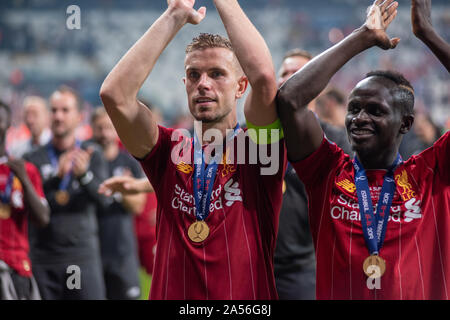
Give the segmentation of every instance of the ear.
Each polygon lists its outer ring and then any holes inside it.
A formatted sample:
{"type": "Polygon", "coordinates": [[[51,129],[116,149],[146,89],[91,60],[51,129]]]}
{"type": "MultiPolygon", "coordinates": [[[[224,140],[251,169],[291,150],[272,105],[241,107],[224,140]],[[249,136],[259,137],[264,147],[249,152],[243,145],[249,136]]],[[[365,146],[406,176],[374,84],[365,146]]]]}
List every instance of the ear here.
{"type": "Polygon", "coordinates": [[[241,76],[238,80],[237,85],[236,98],[238,99],[242,98],[242,97],[247,89],[248,85],[248,78],[245,76],[241,76]]]}
{"type": "Polygon", "coordinates": [[[410,130],[414,122],[414,115],[410,114],[411,115],[404,115],[402,118],[402,124],[400,128],[400,133],[405,134],[410,130]]]}

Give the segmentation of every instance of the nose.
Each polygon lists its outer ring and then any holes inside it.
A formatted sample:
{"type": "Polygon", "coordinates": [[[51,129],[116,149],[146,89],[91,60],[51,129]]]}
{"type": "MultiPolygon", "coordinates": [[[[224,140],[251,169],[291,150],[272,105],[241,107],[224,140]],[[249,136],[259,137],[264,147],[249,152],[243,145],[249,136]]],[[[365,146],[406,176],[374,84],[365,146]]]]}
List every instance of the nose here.
{"type": "Polygon", "coordinates": [[[211,88],[211,82],[209,77],[208,74],[204,73],[200,76],[200,78],[198,82],[198,89],[201,90],[207,90],[211,88]]]}
{"type": "Polygon", "coordinates": [[[351,122],[356,124],[363,123],[369,120],[369,117],[363,108],[359,112],[352,117],[351,122]]]}

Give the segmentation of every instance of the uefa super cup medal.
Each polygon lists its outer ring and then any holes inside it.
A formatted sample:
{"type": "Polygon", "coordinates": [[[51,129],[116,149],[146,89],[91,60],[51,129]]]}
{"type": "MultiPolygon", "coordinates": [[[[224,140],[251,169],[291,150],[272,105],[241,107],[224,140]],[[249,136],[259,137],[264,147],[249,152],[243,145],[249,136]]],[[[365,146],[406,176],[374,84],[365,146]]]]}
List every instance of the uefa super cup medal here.
{"type": "Polygon", "coordinates": [[[369,256],[364,260],[363,265],[363,270],[366,275],[370,278],[377,278],[382,277],[386,269],[386,264],[385,260],[378,255],[374,254],[369,256]]]}
{"type": "Polygon", "coordinates": [[[197,220],[199,221],[196,221],[190,225],[188,231],[188,235],[189,237],[192,241],[197,243],[202,242],[209,236],[210,230],[209,226],[207,225],[205,221],[201,220],[197,220]]]}

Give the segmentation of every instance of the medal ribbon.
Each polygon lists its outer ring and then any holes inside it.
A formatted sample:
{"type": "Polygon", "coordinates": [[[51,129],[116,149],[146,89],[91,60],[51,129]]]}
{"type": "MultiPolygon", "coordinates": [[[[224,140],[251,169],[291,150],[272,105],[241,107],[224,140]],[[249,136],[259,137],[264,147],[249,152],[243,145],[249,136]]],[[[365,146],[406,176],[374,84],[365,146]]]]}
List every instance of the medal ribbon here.
{"type": "Polygon", "coordinates": [[[1,193],[0,195],[0,199],[2,203],[7,204],[10,202],[11,195],[12,191],[12,187],[13,183],[14,173],[11,171],[10,171],[7,182],[6,184],[4,193],[1,193]]]}
{"type": "MultiPolygon", "coordinates": [[[[196,133],[194,131],[194,137],[193,141],[194,149],[194,170],[193,179],[194,197],[196,209],[196,218],[200,221],[205,220],[209,214],[209,206],[214,183],[218,167],[218,163],[221,159],[221,155],[215,155],[211,160],[205,169],[205,162],[203,150],[196,133]]],[[[226,141],[233,139],[238,134],[240,129],[239,124],[237,124],[232,135],[226,141]]]]}
{"type": "Polygon", "coordinates": [[[370,254],[378,254],[383,244],[389,217],[390,209],[396,186],[393,178],[395,169],[403,161],[399,153],[396,158],[396,159],[385,175],[377,206],[376,215],[374,215],[373,205],[367,178],[365,170],[356,156],[353,163],[355,171],[355,182],[359,205],[364,238],[370,254]]]}
{"type": "MultiPolygon", "coordinates": [[[[52,144],[53,143],[48,143],[47,148],[48,154],[53,168],[58,168],[58,158],[56,150],[52,144]]],[[[61,181],[58,189],[61,191],[66,191],[69,185],[71,178],[72,174],[73,162],[72,160],[70,170],[66,173],[64,175],[61,181]]],[[[75,148],[79,148],[80,147],[80,143],[77,139],[75,143],[75,148]]]]}

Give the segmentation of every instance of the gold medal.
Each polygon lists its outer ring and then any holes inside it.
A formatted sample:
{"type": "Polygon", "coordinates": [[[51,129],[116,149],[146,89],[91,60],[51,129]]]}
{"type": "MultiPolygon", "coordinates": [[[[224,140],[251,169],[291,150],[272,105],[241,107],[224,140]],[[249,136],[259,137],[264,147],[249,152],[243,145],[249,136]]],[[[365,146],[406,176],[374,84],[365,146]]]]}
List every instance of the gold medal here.
{"type": "Polygon", "coordinates": [[[9,219],[11,215],[11,207],[7,204],[1,203],[0,206],[0,219],[9,219]]]}
{"type": "Polygon", "coordinates": [[[209,235],[210,230],[206,222],[202,221],[196,221],[189,226],[188,233],[189,238],[194,242],[198,243],[204,241],[209,235]]]}
{"type": "Polygon", "coordinates": [[[69,202],[70,196],[68,192],[64,190],[58,190],[55,195],[55,199],[58,204],[63,206],[67,204],[69,202]]]}
{"type": "Polygon", "coordinates": [[[378,255],[371,255],[365,259],[363,263],[363,270],[366,275],[371,278],[377,278],[382,277],[386,269],[386,264],[385,260],[378,255]]]}

